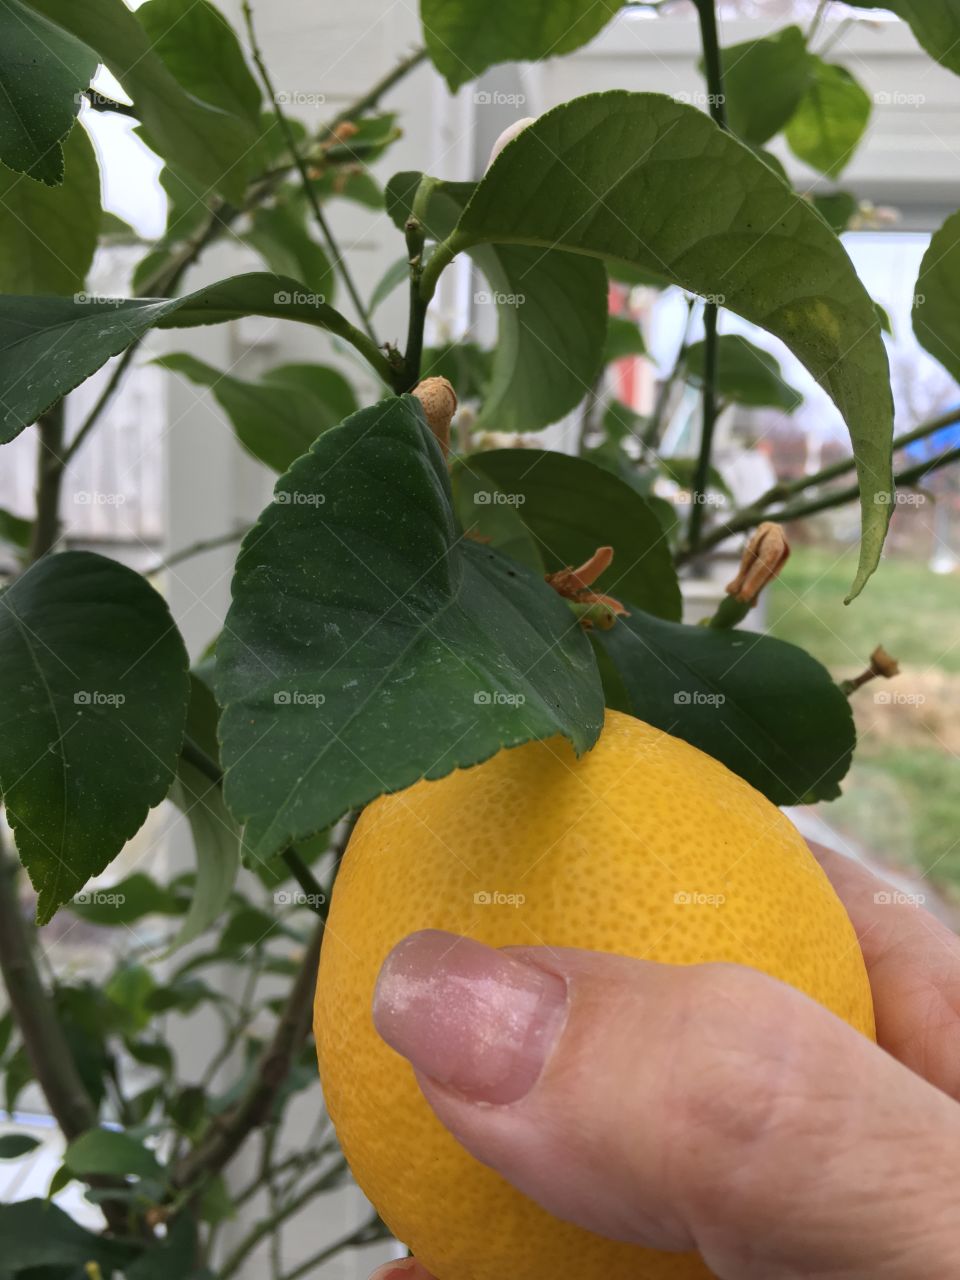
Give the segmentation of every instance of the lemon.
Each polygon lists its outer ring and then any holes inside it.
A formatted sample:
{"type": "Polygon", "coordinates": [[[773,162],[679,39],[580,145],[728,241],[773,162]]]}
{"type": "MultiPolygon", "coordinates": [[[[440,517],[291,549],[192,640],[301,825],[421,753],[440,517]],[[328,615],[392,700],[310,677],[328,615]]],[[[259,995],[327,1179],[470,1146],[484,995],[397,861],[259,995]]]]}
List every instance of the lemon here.
{"type": "Polygon", "coordinates": [[[440,1280],[702,1280],[710,1274],[699,1257],[637,1250],[557,1220],[469,1155],[438,1122],[421,1095],[410,1065],[379,1039],[371,1020],[371,999],[380,965],[395,943],[412,931],[430,928],[465,934],[494,946],[540,944],[586,948],[679,964],[721,961],[749,964],[801,989],[867,1035],[874,1035],[872,1002],[862,955],[845,910],[793,825],[756,790],[698,749],[628,716],[609,711],[597,745],[579,760],[561,738],[502,751],[484,763],[379,799],[365,810],[350,842],[334,892],[320,964],[314,1027],[325,1099],[353,1174],[389,1227],[440,1280]]]}

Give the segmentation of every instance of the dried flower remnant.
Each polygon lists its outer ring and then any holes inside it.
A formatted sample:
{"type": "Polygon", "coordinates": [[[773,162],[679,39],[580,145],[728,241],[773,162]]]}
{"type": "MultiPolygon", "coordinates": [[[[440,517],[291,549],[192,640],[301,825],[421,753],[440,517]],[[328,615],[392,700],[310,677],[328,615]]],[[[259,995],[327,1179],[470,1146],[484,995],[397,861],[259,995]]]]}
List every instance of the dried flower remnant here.
{"type": "Polygon", "coordinates": [[[457,397],[452,385],[446,378],[437,376],[424,379],[417,386],[412,393],[421,403],[427,423],[440,445],[444,456],[448,455],[450,443],[450,426],[457,407],[457,397]]]}
{"type": "Polygon", "coordinates": [[[578,568],[569,567],[547,575],[546,582],[563,597],[573,602],[581,626],[587,629],[595,626],[603,630],[607,630],[614,626],[618,616],[630,616],[622,603],[610,596],[594,592],[591,587],[595,581],[610,565],[613,559],[613,549],[608,545],[597,549],[589,559],[578,568]]]}
{"type": "Polygon", "coordinates": [[[762,522],[751,536],[744,550],[737,575],[725,588],[726,592],[737,601],[752,607],[767,584],[776,578],[790,554],[790,549],[782,527],[774,522],[762,522]]]}

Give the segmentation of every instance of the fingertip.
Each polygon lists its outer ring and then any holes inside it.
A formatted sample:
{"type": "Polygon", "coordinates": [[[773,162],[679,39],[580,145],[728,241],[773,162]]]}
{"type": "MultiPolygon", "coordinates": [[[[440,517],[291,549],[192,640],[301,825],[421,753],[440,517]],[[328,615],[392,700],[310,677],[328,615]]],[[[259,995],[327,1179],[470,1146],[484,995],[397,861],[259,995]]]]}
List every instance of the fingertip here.
{"type": "Polygon", "coordinates": [[[426,1271],[413,1257],[381,1264],[370,1276],[370,1280],[434,1280],[431,1274],[426,1271]]]}

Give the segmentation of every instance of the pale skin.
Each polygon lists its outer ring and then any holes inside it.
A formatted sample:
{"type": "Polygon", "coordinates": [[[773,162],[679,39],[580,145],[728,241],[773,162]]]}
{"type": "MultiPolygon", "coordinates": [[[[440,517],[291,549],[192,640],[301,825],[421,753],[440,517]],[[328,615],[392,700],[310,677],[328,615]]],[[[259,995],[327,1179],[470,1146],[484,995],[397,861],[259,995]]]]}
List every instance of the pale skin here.
{"type": "MultiPolygon", "coordinates": [[[[853,919],[866,960],[876,1008],[878,1047],[806,997],[752,970],[730,965],[676,967],[583,951],[525,947],[505,954],[435,933],[411,935],[394,950],[384,967],[373,1016],[384,1039],[412,1061],[425,1097],[443,1123],[468,1150],[554,1214],[617,1240],[668,1250],[698,1250],[719,1280],[916,1280],[960,1274],[960,940],[929,913],[906,902],[874,901],[888,886],[842,855],[813,847],[853,919]],[[532,1032],[518,1039],[516,1015],[499,1046],[492,1037],[506,1000],[531,1021],[532,1032]],[[464,1050],[463,990],[472,1015],[483,1022],[483,1052],[464,1050]],[[443,981],[456,982],[459,1013],[444,1023],[443,981]],[[471,1005],[470,983],[484,990],[471,1005]]],[[[379,1267],[374,1280],[433,1280],[420,1264],[411,1259],[379,1267]]]]}

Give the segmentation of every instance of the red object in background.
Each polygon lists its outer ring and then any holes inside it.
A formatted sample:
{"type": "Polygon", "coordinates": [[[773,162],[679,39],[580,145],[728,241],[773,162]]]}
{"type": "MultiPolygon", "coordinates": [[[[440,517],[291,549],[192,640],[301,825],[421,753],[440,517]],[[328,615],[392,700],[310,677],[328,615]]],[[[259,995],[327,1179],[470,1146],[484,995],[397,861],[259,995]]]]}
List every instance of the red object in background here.
{"type": "MultiPolygon", "coordinates": [[[[645,412],[650,408],[649,391],[651,384],[651,374],[649,365],[644,363],[644,357],[631,355],[612,362],[613,384],[614,397],[637,412],[645,412]]],[[[640,326],[643,311],[630,306],[631,289],[627,286],[611,281],[608,290],[608,308],[610,315],[627,319],[640,326]]]]}

